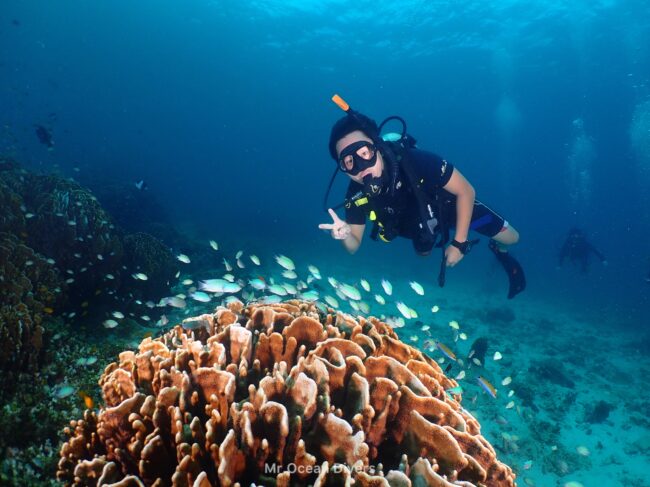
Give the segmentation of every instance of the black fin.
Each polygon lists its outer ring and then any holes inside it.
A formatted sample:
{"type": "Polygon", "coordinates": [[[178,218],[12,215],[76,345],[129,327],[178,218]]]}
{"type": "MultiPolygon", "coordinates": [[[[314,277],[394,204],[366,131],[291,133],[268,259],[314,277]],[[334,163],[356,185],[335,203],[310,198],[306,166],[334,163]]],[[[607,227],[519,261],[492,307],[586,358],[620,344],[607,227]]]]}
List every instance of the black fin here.
{"type": "Polygon", "coordinates": [[[508,299],[512,299],[526,288],[526,281],[523,269],[516,259],[514,259],[508,252],[500,252],[496,244],[492,239],[489,244],[489,247],[495,255],[497,259],[501,264],[508,276],[509,282],[509,286],[508,299]]]}

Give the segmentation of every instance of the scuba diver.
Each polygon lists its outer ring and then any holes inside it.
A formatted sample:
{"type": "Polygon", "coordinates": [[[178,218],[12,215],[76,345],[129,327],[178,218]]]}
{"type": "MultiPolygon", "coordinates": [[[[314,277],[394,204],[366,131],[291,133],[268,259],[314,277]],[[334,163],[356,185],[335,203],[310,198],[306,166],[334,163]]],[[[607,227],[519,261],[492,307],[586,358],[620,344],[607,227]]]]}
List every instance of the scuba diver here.
{"type": "Polygon", "coordinates": [[[474,188],[454,166],[437,155],[417,148],[415,140],[406,133],[406,123],[399,117],[390,117],[378,126],[375,121],[352,109],[336,94],[332,99],[347,114],[332,126],[329,142],[329,152],[337,165],[325,197],[324,207],[330,214],[332,222],[318,225],[320,229],[330,231],[333,238],[341,241],[348,253],[355,253],[361,244],[367,220],[373,223],[371,238],[389,242],[398,236],[412,240],[415,252],[426,257],[436,247],[441,249],[441,261],[438,282],[441,287],[445,284],[446,268],[456,266],[479,240],[469,240],[469,231],[473,230],[490,238],[489,247],[507,273],[510,283],[508,296],[509,300],[526,288],[524,272],[518,262],[508,253],[507,247],[519,241],[519,234],[505,219],[476,199],[474,188]],[[350,179],[345,202],[333,208],[328,207],[327,200],[335,177],[339,170],[346,174],[350,179]],[[381,135],[382,126],[392,120],[400,121],[403,127],[402,133],[381,135]],[[345,206],[345,219],[340,219],[335,210],[345,206]],[[449,231],[452,226],[456,230],[452,239],[449,231]]]}
{"type": "Polygon", "coordinates": [[[584,232],[577,227],[573,227],[569,232],[565,241],[560,250],[559,255],[558,268],[562,267],[564,260],[568,258],[573,264],[579,264],[582,273],[586,273],[589,268],[589,262],[591,254],[597,255],[602,264],[607,265],[607,261],[604,255],[595,248],[588,240],[584,232]]]}

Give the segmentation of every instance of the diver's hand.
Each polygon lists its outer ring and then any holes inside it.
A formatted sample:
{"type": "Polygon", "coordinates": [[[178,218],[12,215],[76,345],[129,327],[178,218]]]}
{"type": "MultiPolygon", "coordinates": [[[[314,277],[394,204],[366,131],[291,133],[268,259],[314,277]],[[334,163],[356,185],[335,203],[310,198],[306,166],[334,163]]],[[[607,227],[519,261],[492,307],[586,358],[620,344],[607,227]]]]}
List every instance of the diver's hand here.
{"type": "Polygon", "coordinates": [[[448,245],[445,251],[446,263],[447,267],[453,267],[461,261],[464,256],[459,249],[452,245],[448,245]]]}
{"type": "Polygon", "coordinates": [[[334,239],[339,240],[343,240],[347,238],[350,234],[351,230],[350,226],[343,220],[338,217],[334,210],[330,208],[328,211],[333,220],[333,224],[319,224],[319,228],[323,230],[331,230],[331,234],[334,239]]]}

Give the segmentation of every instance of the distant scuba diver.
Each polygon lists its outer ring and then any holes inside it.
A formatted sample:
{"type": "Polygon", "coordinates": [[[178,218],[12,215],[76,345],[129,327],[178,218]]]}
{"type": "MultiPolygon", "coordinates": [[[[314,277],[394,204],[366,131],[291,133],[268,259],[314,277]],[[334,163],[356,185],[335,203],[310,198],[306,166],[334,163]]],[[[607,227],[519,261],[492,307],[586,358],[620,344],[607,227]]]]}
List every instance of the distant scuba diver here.
{"type": "Polygon", "coordinates": [[[53,138],[51,133],[48,129],[41,125],[34,124],[36,136],[38,137],[40,143],[46,146],[50,151],[53,150],[54,144],[53,138]]]}
{"type": "Polygon", "coordinates": [[[398,236],[412,240],[415,251],[420,255],[429,255],[434,247],[440,248],[442,255],[438,283],[444,287],[446,267],[454,267],[479,240],[468,240],[469,229],[491,238],[489,247],[507,273],[510,286],[507,298],[512,298],[525,289],[526,283],[523,270],[519,264],[507,251],[507,247],[519,241],[519,234],[505,219],[477,200],[472,186],[457,169],[439,156],[416,148],[416,142],[407,132],[404,120],[396,116],[389,117],[378,126],[375,121],[352,109],[337,95],[332,99],[347,114],[332,126],[329,142],[329,154],[338,163],[325,196],[324,207],[334,221],[319,225],[319,229],[330,230],[333,238],[341,241],[348,252],[355,253],[361,244],[367,219],[374,223],[370,238],[389,242],[398,236]],[[328,207],[327,200],[335,177],[339,170],[351,178],[344,203],[332,208],[328,207]],[[380,135],[384,125],[391,120],[398,120],[404,126],[401,134],[380,135]],[[345,206],[345,220],[340,219],[334,210],[345,206]],[[453,240],[448,231],[455,226],[453,240]]]}
{"type": "Polygon", "coordinates": [[[604,255],[595,248],[588,240],[584,232],[577,227],[573,227],[569,232],[560,250],[559,255],[558,267],[562,267],[564,262],[567,258],[575,265],[579,265],[582,273],[586,273],[589,269],[589,263],[591,254],[597,255],[602,264],[606,265],[607,261],[604,255]]]}

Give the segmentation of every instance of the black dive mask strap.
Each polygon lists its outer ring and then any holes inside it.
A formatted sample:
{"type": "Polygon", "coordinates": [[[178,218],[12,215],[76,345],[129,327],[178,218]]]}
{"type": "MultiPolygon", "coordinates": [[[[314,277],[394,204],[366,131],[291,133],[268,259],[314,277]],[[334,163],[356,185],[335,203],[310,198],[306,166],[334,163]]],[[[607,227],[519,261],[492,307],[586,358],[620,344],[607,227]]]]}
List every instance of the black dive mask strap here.
{"type": "Polygon", "coordinates": [[[385,180],[389,178],[389,192],[392,197],[395,191],[400,166],[398,157],[392,149],[389,143],[381,142],[376,142],[377,150],[381,152],[383,157],[384,165],[382,176],[385,180]]]}

